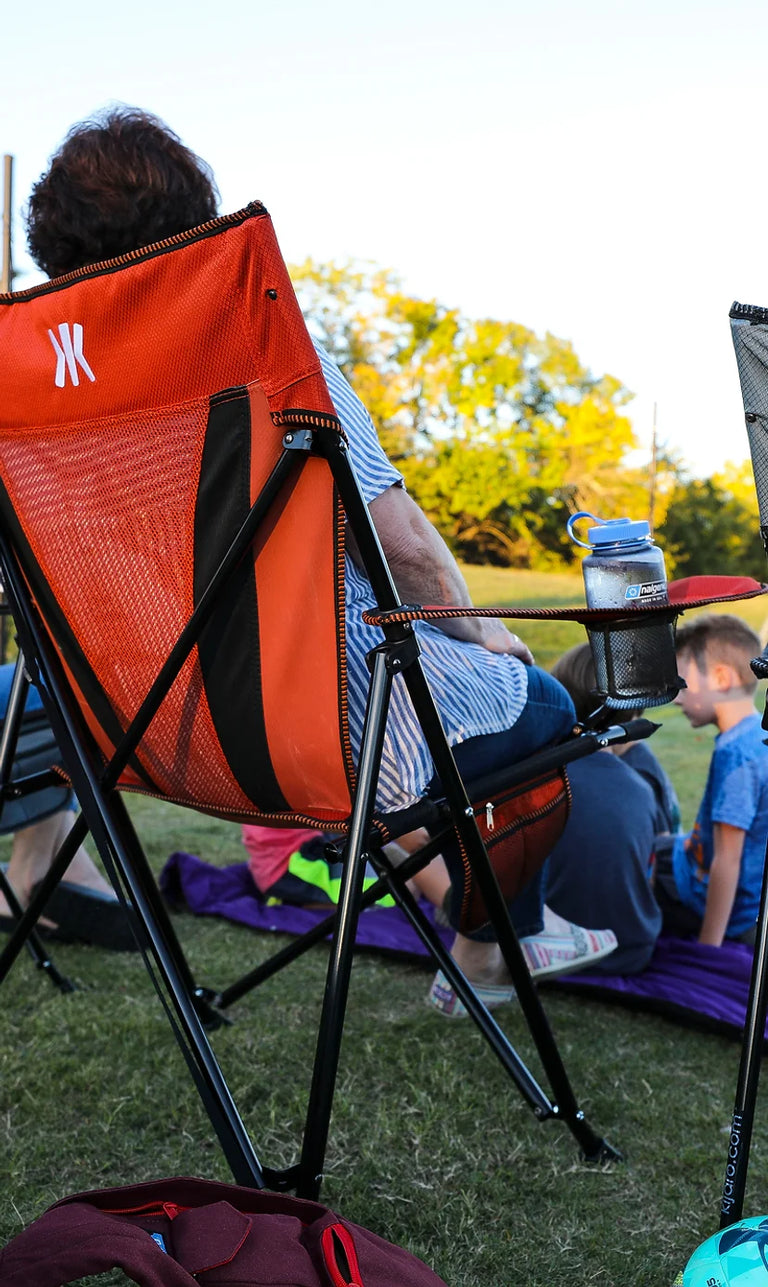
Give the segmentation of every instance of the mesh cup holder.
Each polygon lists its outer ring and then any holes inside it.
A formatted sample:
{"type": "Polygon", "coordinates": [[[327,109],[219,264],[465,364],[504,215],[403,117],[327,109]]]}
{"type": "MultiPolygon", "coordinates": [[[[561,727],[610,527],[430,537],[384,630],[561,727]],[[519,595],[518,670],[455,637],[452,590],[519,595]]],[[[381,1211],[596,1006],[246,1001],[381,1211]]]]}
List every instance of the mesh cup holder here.
{"type": "Polygon", "coordinates": [[[597,680],[596,692],[609,709],[628,710],[658,706],[671,702],[683,685],[677,673],[674,626],[676,612],[657,614],[643,622],[633,619],[621,619],[601,624],[589,624],[587,629],[597,680]]]}

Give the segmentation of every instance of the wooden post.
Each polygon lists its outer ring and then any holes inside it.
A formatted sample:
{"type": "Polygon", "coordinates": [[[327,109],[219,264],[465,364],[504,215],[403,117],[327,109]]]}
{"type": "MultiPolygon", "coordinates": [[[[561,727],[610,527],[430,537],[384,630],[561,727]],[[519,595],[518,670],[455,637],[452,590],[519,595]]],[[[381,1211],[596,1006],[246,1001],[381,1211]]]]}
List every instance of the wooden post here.
{"type": "Polygon", "coordinates": [[[4,159],[2,241],[2,271],[0,279],[0,293],[6,293],[12,290],[13,277],[12,256],[12,192],[13,170],[13,156],[5,154],[4,159]]]}

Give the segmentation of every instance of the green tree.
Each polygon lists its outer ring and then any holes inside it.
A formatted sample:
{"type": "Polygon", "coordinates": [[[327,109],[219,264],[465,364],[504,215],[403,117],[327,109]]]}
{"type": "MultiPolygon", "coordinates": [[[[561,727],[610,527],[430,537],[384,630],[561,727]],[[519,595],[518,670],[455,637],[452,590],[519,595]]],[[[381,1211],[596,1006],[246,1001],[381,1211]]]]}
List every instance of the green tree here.
{"type": "Polygon", "coordinates": [[[706,480],[681,480],[674,489],[664,521],[656,530],[657,539],[665,553],[668,573],[681,577],[709,573],[752,576],[763,581],[766,573],[766,559],[759,533],[756,502],[753,489],[750,498],[745,489],[740,496],[739,478],[744,481],[744,467],[729,466],[722,474],[706,480]],[[735,491],[726,485],[730,475],[735,483],[735,491]]]}
{"type": "Polygon", "coordinates": [[[307,261],[291,271],[301,303],[313,331],[336,359],[372,414],[385,450],[402,471],[410,490],[453,547],[464,559],[527,566],[550,566],[576,557],[565,532],[566,517],[580,508],[593,509],[603,517],[647,512],[647,481],[638,470],[627,469],[627,456],[637,445],[624,408],[631,395],[611,376],[594,377],[582,364],[570,343],[548,333],[542,338],[521,324],[486,318],[473,320],[435,300],[421,300],[404,293],[396,274],[366,264],[320,265],[307,261]]]}

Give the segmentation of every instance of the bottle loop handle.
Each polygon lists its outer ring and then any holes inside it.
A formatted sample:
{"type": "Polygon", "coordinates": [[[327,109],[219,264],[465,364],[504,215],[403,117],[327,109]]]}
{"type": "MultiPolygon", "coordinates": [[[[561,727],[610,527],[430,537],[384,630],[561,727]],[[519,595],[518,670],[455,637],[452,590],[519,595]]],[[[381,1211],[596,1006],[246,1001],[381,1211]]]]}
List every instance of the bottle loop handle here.
{"type": "Polygon", "coordinates": [[[596,524],[600,525],[603,521],[589,511],[580,511],[569,517],[566,527],[568,535],[575,544],[592,551],[593,547],[589,542],[585,542],[576,536],[573,530],[575,523],[583,519],[592,519],[596,524]]]}

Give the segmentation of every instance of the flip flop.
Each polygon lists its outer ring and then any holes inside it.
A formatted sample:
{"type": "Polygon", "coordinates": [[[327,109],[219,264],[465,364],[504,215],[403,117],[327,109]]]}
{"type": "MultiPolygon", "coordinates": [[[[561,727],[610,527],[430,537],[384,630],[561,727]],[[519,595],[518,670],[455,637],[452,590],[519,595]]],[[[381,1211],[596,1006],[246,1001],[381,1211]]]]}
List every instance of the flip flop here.
{"type": "MultiPolygon", "coordinates": [[[[126,909],[114,895],[66,882],[61,882],[53,891],[45,906],[45,915],[56,923],[56,929],[40,931],[43,936],[71,943],[83,943],[116,951],[137,951],[138,947],[133,926],[138,933],[138,925],[132,912],[126,909]]],[[[31,892],[33,898],[40,885],[35,885],[31,892]]],[[[3,917],[0,921],[7,920],[14,926],[13,918],[3,917]]]]}

